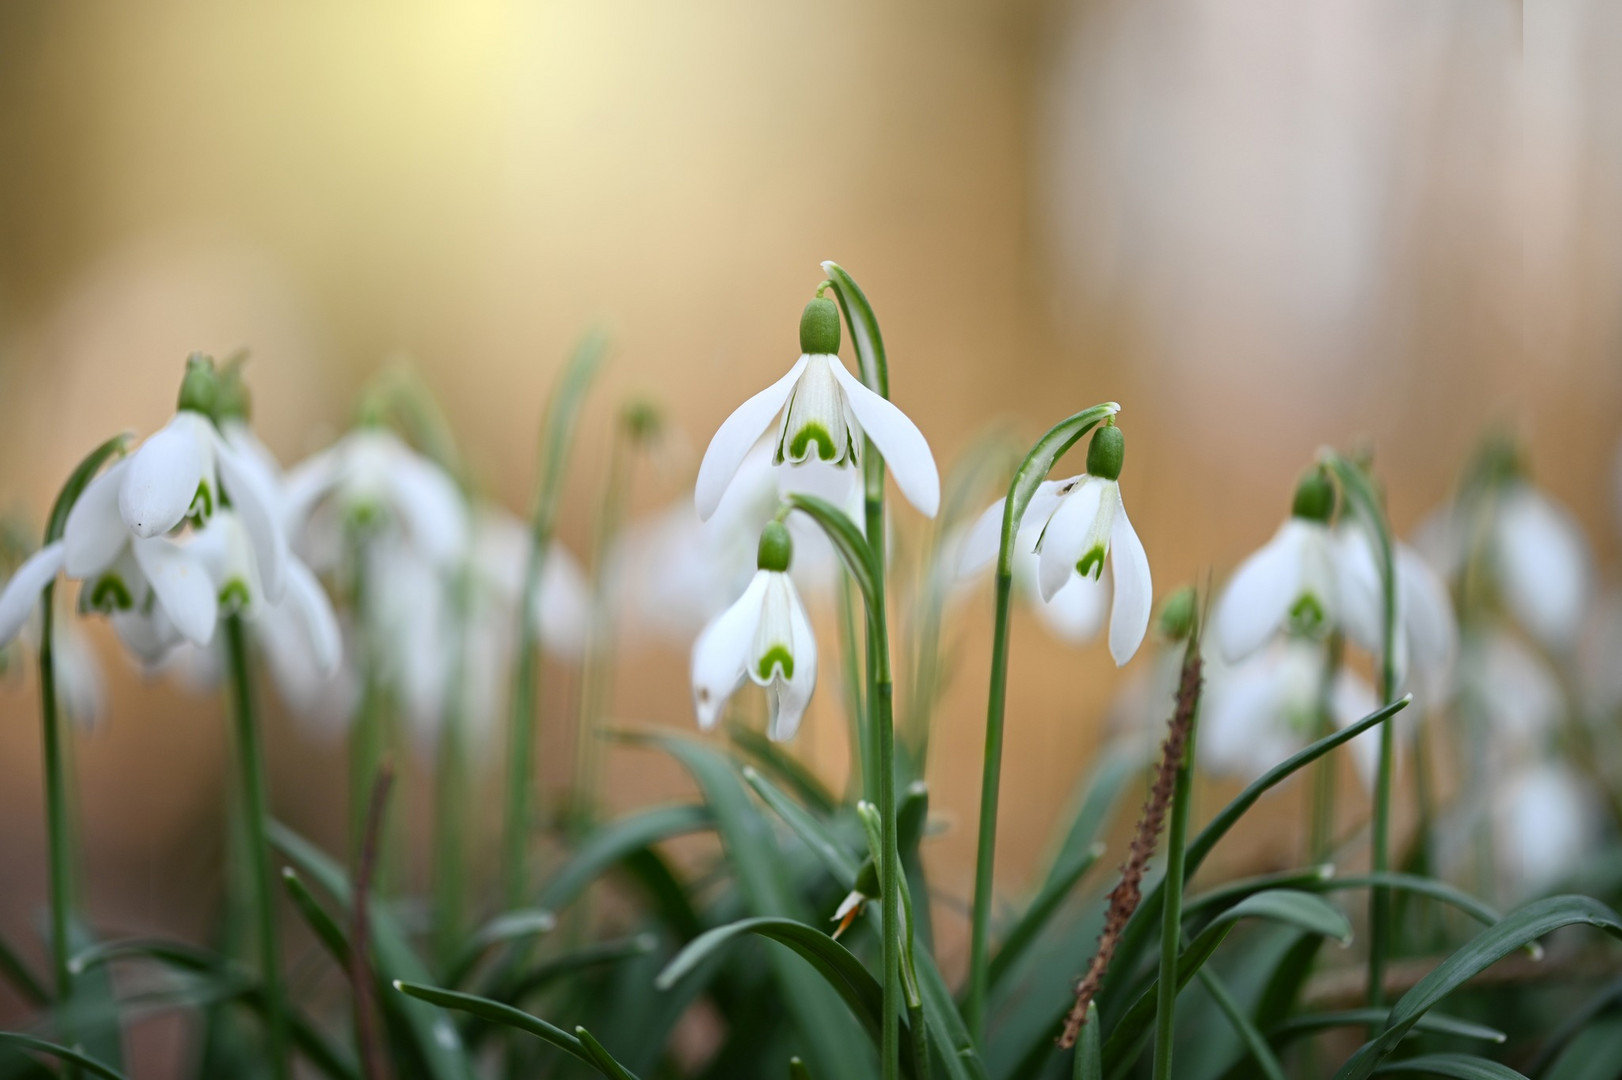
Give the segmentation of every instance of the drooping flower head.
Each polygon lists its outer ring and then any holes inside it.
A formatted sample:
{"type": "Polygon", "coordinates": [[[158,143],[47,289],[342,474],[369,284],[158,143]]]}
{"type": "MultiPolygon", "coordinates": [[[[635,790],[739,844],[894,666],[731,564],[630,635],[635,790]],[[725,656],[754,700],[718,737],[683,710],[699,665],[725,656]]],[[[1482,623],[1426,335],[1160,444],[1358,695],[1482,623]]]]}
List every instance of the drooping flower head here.
{"type": "Polygon", "coordinates": [[[840,343],[840,313],[834,302],[819,295],[805,307],[800,324],[801,356],[786,375],[739,406],[715,432],[701,463],[695,488],[695,507],[705,521],[715,512],[739,468],[760,435],[781,415],[775,442],[774,465],[792,467],[815,461],[846,469],[860,464],[865,435],[883,456],[903,495],[922,513],[933,518],[940,504],[939,474],[927,442],[914,423],[893,404],[846,371],[837,355],[840,343]]]}
{"type": "MultiPolygon", "coordinates": [[[[1088,448],[1086,473],[1060,481],[1044,481],[1030,499],[1016,533],[1015,569],[1035,552],[1037,589],[1044,605],[1061,604],[1067,618],[1058,624],[1096,632],[1104,604],[1098,591],[1105,562],[1111,564],[1113,599],[1110,609],[1110,652],[1118,665],[1126,664],[1136,652],[1148,628],[1153,596],[1152,577],[1146,553],[1128,518],[1120,492],[1119,477],[1124,461],[1124,435],[1111,419],[1096,431],[1088,448]]],[[[965,541],[959,572],[973,574],[997,556],[1005,499],[987,508],[965,541]]]]}
{"type": "Polygon", "coordinates": [[[757,572],[740,598],[703,630],[693,646],[691,669],[695,709],[701,728],[713,728],[726,701],[747,679],[766,690],[769,707],[768,735],[775,740],[787,740],[795,734],[816,685],[817,650],[810,623],[788,571],[793,558],[793,541],[786,526],[774,519],[762,529],[757,554],[757,572]]]}

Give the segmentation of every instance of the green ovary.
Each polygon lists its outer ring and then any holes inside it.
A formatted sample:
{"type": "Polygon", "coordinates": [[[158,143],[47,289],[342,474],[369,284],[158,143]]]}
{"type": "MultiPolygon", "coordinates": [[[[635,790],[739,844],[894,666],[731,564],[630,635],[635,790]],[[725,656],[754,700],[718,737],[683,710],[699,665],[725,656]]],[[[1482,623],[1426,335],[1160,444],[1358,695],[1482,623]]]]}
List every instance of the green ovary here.
{"type": "Polygon", "coordinates": [[[1106,553],[1106,549],[1102,546],[1095,546],[1087,551],[1077,563],[1076,568],[1077,573],[1083,577],[1089,577],[1096,581],[1101,575],[1106,553]]]}
{"type": "Polygon", "coordinates": [[[812,441],[816,443],[820,460],[829,462],[837,460],[838,455],[833,437],[825,427],[816,423],[805,423],[795,434],[789,445],[788,457],[795,461],[801,461],[806,459],[808,449],[812,441]]]}
{"type": "Polygon", "coordinates": [[[772,678],[774,668],[780,668],[784,679],[793,679],[794,661],[787,648],[781,645],[774,645],[760,659],[757,666],[758,677],[764,681],[772,678]]]}

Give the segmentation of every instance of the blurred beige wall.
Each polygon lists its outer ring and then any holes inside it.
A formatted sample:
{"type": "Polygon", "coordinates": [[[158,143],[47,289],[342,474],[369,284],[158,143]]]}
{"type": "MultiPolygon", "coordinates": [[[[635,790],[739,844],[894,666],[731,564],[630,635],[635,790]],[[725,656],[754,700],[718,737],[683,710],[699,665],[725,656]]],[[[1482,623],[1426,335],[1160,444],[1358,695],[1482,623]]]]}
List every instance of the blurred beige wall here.
{"type": "MultiPolygon", "coordinates": [[[[1617,14],[1604,0],[1541,3],[1170,0],[866,5],[817,4],[8,4],[0,9],[0,499],[40,517],[72,462],[113,429],[149,432],[167,416],[185,353],[250,345],[259,428],[286,462],[340,431],[357,388],[386,356],[410,354],[441,397],[483,482],[514,510],[528,499],[537,415],[562,358],[586,326],[611,327],[614,357],[587,417],[563,531],[578,550],[587,532],[612,403],[634,391],[663,401],[678,431],[634,493],[638,511],[682,495],[715,424],[793,359],[797,315],[831,257],[854,272],[878,308],[892,356],[892,391],[947,463],[991,420],[1013,416],[1027,435],[1086,403],[1118,399],[1131,440],[1124,492],[1163,589],[1227,569],[1273,530],[1296,473],[1319,443],[1371,440],[1403,529],[1439,500],[1485,424],[1508,421],[1529,436],[1539,477],[1575,510],[1604,554],[1616,555],[1610,464],[1621,420],[1617,14]]],[[[118,924],[195,930],[226,749],[215,701],[127,673],[111,647],[113,714],[77,755],[95,905],[118,924]]],[[[1022,615],[1016,622],[1001,868],[1011,885],[1027,879],[1066,792],[1085,768],[1117,676],[1101,648],[1065,649],[1022,615]]],[[[959,674],[937,722],[935,806],[958,825],[932,852],[944,892],[967,895],[977,794],[990,602],[983,592],[962,614],[959,674]]],[[[16,926],[39,904],[42,855],[34,701],[27,680],[0,687],[0,863],[7,882],[0,918],[16,926]]],[[[278,804],[299,824],[335,837],[342,771],[331,748],[285,724],[273,736],[278,804]]],[[[651,655],[618,687],[617,714],[687,727],[683,656],[651,655]]],[[[799,745],[833,773],[846,755],[835,697],[824,690],[799,745]]],[[[622,805],[676,788],[675,773],[630,753],[612,764],[622,805]]],[[[1260,839],[1237,854],[1261,859],[1286,841],[1260,839]]]]}

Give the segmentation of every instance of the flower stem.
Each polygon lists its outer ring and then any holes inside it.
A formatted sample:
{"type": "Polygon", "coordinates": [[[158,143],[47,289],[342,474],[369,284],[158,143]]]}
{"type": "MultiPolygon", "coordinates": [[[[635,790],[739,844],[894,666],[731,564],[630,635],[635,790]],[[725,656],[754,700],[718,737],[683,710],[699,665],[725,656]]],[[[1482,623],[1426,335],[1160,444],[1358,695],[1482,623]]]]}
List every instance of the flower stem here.
{"type": "MultiPolygon", "coordinates": [[[[1334,841],[1336,758],[1326,756],[1313,766],[1311,790],[1311,814],[1308,850],[1309,862],[1317,864],[1327,861],[1334,841]]],[[[1339,675],[1343,658],[1344,642],[1340,633],[1331,634],[1326,646],[1324,668],[1319,687],[1317,729],[1313,737],[1320,740],[1334,731],[1333,701],[1334,685],[1339,675]]]]}
{"type": "MultiPolygon", "coordinates": [[[[1177,966],[1181,940],[1182,899],[1185,871],[1185,843],[1191,804],[1191,778],[1198,717],[1197,699],[1190,716],[1186,738],[1176,770],[1167,840],[1162,915],[1160,968],[1157,993],[1153,1069],[1154,1080],[1170,1080],[1176,1005],[1178,990],[1177,966]]],[[[1188,649],[1192,652],[1200,647],[1197,634],[1189,640],[1188,649]]]]}
{"type": "Polygon", "coordinates": [[[452,961],[461,944],[467,847],[464,808],[468,793],[466,787],[466,690],[468,647],[468,572],[465,566],[453,586],[452,606],[454,625],[451,647],[454,651],[442,712],[435,766],[435,807],[433,845],[433,903],[435,955],[443,965],[452,961]]]}
{"type": "Polygon", "coordinates": [[[893,682],[890,665],[884,577],[885,561],[884,545],[883,462],[869,439],[867,447],[866,533],[871,547],[876,591],[869,611],[868,718],[875,735],[878,779],[877,804],[880,816],[882,856],[880,870],[882,909],[883,1020],[881,1031],[881,1074],[884,1080],[899,1080],[899,1035],[901,928],[897,809],[895,789],[895,741],[893,719],[893,682]]]}
{"type": "MultiPolygon", "coordinates": [[[[51,957],[61,1027],[58,1035],[63,1043],[72,1045],[75,1037],[66,1029],[71,1008],[73,981],[69,960],[69,921],[72,902],[71,862],[66,773],[60,712],[58,707],[53,643],[55,582],[43,589],[41,605],[41,638],[38,651],[48,856],[51,957]]],[[[70,1066],[70,1077],[78,1071],[70,1066]]]]}
{"type": "Polygon", "coordinates": [[[974,892],[972,909],[969,986],[965,1020],[975,1045],[984,1045],[986,1000],[989,980],[989,946],[990,912],[994,886],[994,870],[1009,642],[1012,574],[999,559],[995,582],[994,637],[990,678],[974,892]]]}
{"type": "Polygon", "coordinates": [[[249,859],[251,868],[260,957],[260,974],[267,1021],[267,1041],[272,1077],[283,1080],[289,1077],[284,1006],[279,967],[279,946],[275,914],[270,849],[267,832],[269,810],[266,776],[260,737],[255,712],[246,645],[246,634],[240,614],[231,614],[225,621],[225,627],[244,812],[250,844],[249,859]]]}

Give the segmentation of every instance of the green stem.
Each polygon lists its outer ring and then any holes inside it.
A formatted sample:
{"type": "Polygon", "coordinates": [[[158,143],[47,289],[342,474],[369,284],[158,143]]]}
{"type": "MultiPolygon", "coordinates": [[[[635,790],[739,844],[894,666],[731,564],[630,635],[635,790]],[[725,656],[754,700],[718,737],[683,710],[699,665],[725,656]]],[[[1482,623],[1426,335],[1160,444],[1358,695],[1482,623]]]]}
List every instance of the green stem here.
{"type": "MultiPolygon", "coordinates": [[[[1185,875],[1186,836],[1191,807],[1192,768],[1197,734],[1198,708],[1193,713],[1183,754],[1176,773],[1167,839],[1162,911],[1161,950],[1157,992],[1153,1068],[1153,1080],[1169,1080],[1171,1073],[1176,1004],[1178,989],[1177,966],[1181,934],[1182,900],[1185,875]]],[[[1189,649],[1198,648],[1197,638],[1190,642],[1189,649]]]]}
{"type": "Polygon", "coordinates": [[[435,954],[442,965],[455,958],[461,943],[466,867],[466,846],[464,806],[467,798],[466,777],[466,704],[468,597],[467,568],[463,568],[463,576],[453,584],[454,654],[442,712],[436,757],[433,873],[435,954]]]}
{"type": "Polygon", "coordinates": [[[269,810],[265,767],[255,712],[246,645],[246,634],[240,615],[232,614],[225,620],[225,626],[244,811],[251,844],[250,856],[260,959],[260,974],[267,1024],[267,1040],[272,1077],[283,1080],[289,1077],[283,995],[279,969],[279,950],[271,867],[271,852],[267,832],[269,810]]]}
{"type": "Polygon", "coordinates": [[[875,592],[869,614],[869,636],[868,677],[870,693],[868,708],[869,722],[875,733],[878,778],[877,804],[881,821],[882,857],[881,861],[883,998],[884,1012],[881,1032],[882,1080],[899,1080],[899,1032],[901,928],[897,810],[895,787],[895,744],[893,718],[893,685],[889,655],[886,601],[884,586],[885,554],[884,549],[883,462],[872,442],[868,439],[866,470],[866,532],[872,555],[875,592]]]}
{"type": "Polygon", "coordinates": [[[913,1049],[913,1056],[916,1063],[915,1080],[931,1080],[931,1064],[929,1038],[926,1019],[921,1005],[914,1006],[909,1004],[908,1008],[911,1040],[913,1049]]]}
{"type": "Polygon", "coordinates": [[[995,581],[996,592],[992,662],[990,678],[974,892],[971,920],[969,987],[966,1009],[966,1023],[975,1045],[984,1045],[986,1003],[989,981],[989,948],[990,912],[994,887],[995,846],[1000,788],[1000,772],[1003,744],[1012,585],[1011,565],[1005,567],[1005,560],[999,559],[995,581]]]}
{"type": "MultiPolygon", "coordinates": [[[[61,1028],[57,1034],[64,1043],[72,1045],[74,1037],[67,1029],[72,1000],[73,980],[70,964],[71,857],[63,737],[54,670],[54,581],[43,589],[41,604],[41,637],[38,651],[50,895],[51,956],[61,1028]]],[[[70,1075],[77,1071],[70,1066],[70,1075]]]]}
{"type": "Polygon", "coordinates": [[[876,793],[873,789],[875,774],[871,741],[868,734],[870,729],[866,714],[865,676],[857,647],[852,581],[849,571],[842,571],[838,592],[840,612],[840,636],[842,664],[849,704],[852,756],[851,778],[847,790],[859,791],[868,801],[876,803],[876,793]]]}
{"type": "MultiPolygon", "coordinates": [[[[1311,789],[1311,810],[1308,861],[1316,865],[1327,861],[1334,843],[1336,757],[1326,756],[1314,765],[1311,789]]],[[[1343,659],[1344,641],[1338,632],[1331,635],[1326,645],[1325,663],[1319,689],[1316,740],[1324,737],[1334,731],[1333,694],[1343,659]]]]}

